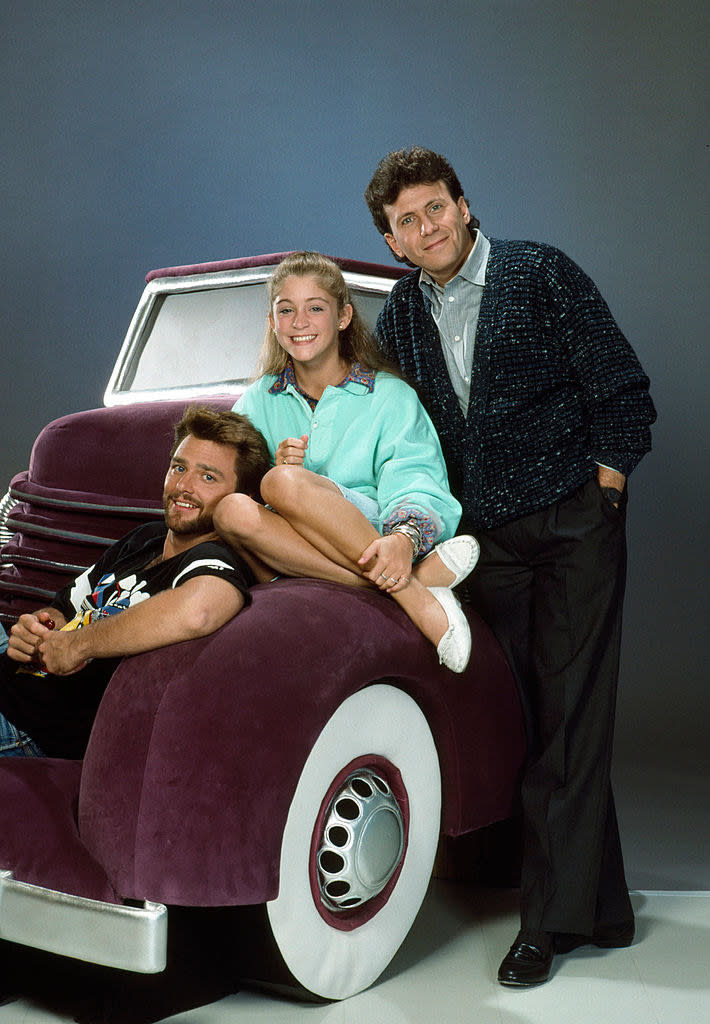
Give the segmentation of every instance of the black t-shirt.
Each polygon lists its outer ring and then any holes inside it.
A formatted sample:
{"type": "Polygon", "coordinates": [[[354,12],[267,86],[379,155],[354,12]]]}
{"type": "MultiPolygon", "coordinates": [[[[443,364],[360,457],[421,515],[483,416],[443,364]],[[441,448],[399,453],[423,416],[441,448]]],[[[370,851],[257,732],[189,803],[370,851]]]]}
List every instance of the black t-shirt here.
{"type": "MultiPolygon", "coordinates": [[[[173,588],[196,576],[211,575],[226,579],[242,593],[247,603],[251,600],[248,588],[255,582],[249,567],[227,544],[217,539],[198,544],[182,553],[150,565],[162,552],[167,529],[164,523],[151,523],[137,528],[109,548],[95,564],[57,594],[51,605],[62,612],[71,628],[79,628],[108,615],[116,614],[164,590],[173,588]]],[[[0,662],[0,711],[17,727],[29,734],[48,757],[82,758],[98,706],[109,679],[120,662],[118,658],[95,659],[77,673],[67,676],[55,676],[18,665],[4,654],[0,662]]]]}

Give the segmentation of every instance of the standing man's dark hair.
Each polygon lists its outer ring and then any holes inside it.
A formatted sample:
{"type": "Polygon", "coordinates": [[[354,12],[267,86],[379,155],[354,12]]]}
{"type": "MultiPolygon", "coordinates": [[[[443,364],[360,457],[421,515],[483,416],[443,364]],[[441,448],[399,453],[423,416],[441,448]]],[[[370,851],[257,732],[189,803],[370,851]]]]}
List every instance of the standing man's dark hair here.
{"type": "Polygon", "coordinates": [[[477,535],[481,553],[476,571],[466,580],[466,594],[499,639],[517,679],[528,726],[530,756],[520,784],[524,835],[521,889],[521,929],[497,976],[503,985],[526,986],[547,981],[554,955],[587,943],[606,948],[629,945],[634,935],[634,918],[626,884],[610,780],[610,771],[626,561],[625,532],[626,479],[650,447],[650,425],[656,419],[646,376],[593,282],[561,251],[539,243],[485,238],[470,211],[458,178],[446,159],[430,150],[416,147],[387,154],[364,193],[376,226],[396,258],[418,269],[396,281],[377,322],[377,334],[384,351],[414,384],[440,435],[452,490],[464,508],[460,529],[477,535]]]}

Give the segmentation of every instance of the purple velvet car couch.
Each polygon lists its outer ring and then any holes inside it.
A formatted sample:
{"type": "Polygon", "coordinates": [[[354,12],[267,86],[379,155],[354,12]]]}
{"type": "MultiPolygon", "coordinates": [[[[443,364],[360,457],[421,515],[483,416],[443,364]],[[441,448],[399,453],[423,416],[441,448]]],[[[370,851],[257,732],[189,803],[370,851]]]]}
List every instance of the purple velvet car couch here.
{"type": "MultiPolygon", "coordinates": [[[[439,666],[436,654],[394,602],[382,595],[318,581],[293,579],[254,587],[252,604],[211,636],[125,659],[115,673],[101,704],[83,763],[45,759],[0,759],[0,868],[31,884],[119,905],[127,899],[206,907],[263,903],[278,895],[282,834],[301,769],[325,724],[347,697],[382,680],[409,695],[425,714],[438,754],[442,780],[441,833],[456,837],[508,816],[514,808],[524,741],[520,709],[511,674],[487,626],[471,611],[473,654],[467,671],[458,676],[439,666]]],[[[36,441],[28,471],[14,478],[11,491],[17,503],[9,521],[17,533],[3,551],[4,565],[0,570],[0,610],[7,625],[20,613],[49,602],[54,591],[97,557],[102,548],[138,523],[160,516],[160,498],[174,424],[186,403],[168,402],[88,411],[49,423],[36,441]]],[[[232,400],[215,398],[212,403],[226,408],[232,400]]]]}

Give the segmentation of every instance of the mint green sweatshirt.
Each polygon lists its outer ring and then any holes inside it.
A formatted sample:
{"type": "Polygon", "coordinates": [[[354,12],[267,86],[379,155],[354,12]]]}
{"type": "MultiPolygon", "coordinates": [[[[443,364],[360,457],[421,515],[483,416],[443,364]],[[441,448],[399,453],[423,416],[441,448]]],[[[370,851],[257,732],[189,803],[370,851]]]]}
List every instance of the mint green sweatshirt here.
{"type": "Polygon", "coordinates": [[[268,392],[278,378],[267,374],[255,382],[235,404],[235,411],[245,414],[265,436],[272,456],[281,441],[288,437],[308,436],[304,467],[376,500],[380,509],[380,532],[406,518],[408,509],[418,509],[433,521],[437,540],[453,537],[461,515],[461,506],[449,491],[447,473],[439,441],[432,423],[413,390],[406,383],[386,372],[377,372],[373,391],[363,384],[351,380],[339,387],[327,386],[313,413],[304,397],[290,384],[281,393],[268,392]]]}

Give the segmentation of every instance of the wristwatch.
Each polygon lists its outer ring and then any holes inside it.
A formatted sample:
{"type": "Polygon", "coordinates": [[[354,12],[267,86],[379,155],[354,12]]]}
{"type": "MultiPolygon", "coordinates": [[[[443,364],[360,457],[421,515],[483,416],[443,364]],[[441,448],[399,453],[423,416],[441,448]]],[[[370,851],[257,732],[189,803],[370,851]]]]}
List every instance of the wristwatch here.
{"type": "Polygon", "coordinates": [[[616,488],[608,486],[600,487],[600,489],[603,495],[607,500],[613,504],[618,504],[621,500],[622,496],[622,492],[616,488]]]}

